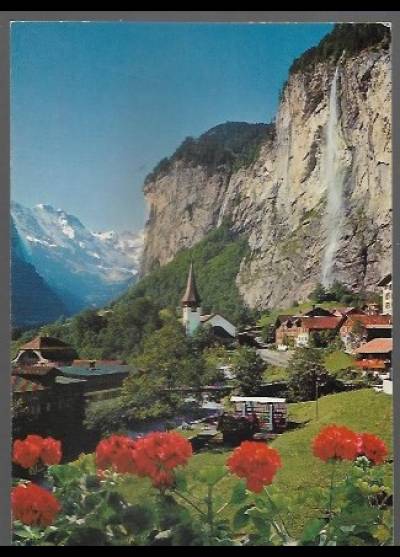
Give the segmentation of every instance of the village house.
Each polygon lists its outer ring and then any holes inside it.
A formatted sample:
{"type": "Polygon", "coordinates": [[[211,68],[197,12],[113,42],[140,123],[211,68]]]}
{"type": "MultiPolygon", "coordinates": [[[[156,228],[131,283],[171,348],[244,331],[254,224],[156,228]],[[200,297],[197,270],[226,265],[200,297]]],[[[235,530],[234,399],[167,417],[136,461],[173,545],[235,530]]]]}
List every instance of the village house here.
{"type": "Polygon", "coordinates": [[[32,366],[25,366],[13,365],[12,370],[11,381],[13,396],[13,433],[15,437],[23,437],[30,433],[53,436],[59,439],[68,439],[73,442],[77,431],[81,431],[83,423],[85,403],[84,392],[84,381],[77,378],[64,377],[61,372],[53,366],[36,365],[32,366]]]}
{"type": "Polygon", "coordinates": [[[222,339],[233,340],[237,335],[236,327],[220,314],[214,313],[206,315],[202,313],[201,302],[197,289],[193,266],[193,263],[191,263],[188,276],[186,289],[181,301],[182,311],[182,319],[187,335],[193,335],[196,330],[201,326],[207,326],[211,327],[214,334],[222,339]]]}
{"type": "Polygon", "coordinates": [[[291,316],[281,321],[276,330],[276,342],[278,349],[283,346],[304,347],[309,346],[312,333],[319,333],[323,331],[338,331],[341,324],[345,318],[330,314],[325,316],[318,315],[314,316],[305,315],[303,316],[291,316]]]}
{"type": "Polygon", "coordinates": [[[131,371],[131,367],[121,360],[78,360],[75,349],[55,337],[38,337],[22,346],[12,364],[12,384],[14,415],[13,434],[17,437],[22,437],[29,433],[51,435],[67,443],[71,454],[76,456],[75,451],[81,450],[79,444],[86,435],[83,423],[87,403],[93,400],[111,398],[119,395],[122,384],[131,371]],[[77,431],[81,432],[80,436],[75,435],[77,431]]]}
{"type": "Polygon", "coordinates": [[[38,336],[21,347],[16,357],[12,362],[14,364],[31,366],[32,365],[55,365],[60,364],[67,365],[72,363],[75,358],[77,358],[77,353],[71,346],[56,338],[48,336],[38,336]]]}
{"type": "Polygon", "coordinates": [[[392,331],[392,319],[390,315],[374,314],[350,314],[340,327],[340,337],[344,345],[345,351],[351,353],[363,342],[366,342],[375,338],[386,337],[386,338],[391,337],[392,331]]]}
{"type": "Polygon", "coordinates": [[[378,287],[381,289],[382,299],[382,313],[392,315],[392,275],[393,274],[389,273],[378,283],[378,287]]]}
{"type": "Polygon", "coordinates": [[[356,362],[356,366],[365,372],[369,372],[381,377],[384,383],[383,390],[388,394],[392,394],[392,354],[393,342],[392,338],[376,338],[359,346],[354,352],[357,358],[356,362]]]}

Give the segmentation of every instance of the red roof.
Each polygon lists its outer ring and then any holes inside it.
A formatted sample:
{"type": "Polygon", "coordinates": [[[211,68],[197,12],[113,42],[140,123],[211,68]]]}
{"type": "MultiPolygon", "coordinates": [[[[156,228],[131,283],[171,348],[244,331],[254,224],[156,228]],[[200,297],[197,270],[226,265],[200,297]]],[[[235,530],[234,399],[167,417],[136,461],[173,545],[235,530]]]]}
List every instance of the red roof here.
{"type": "Polygon", "coordinates": [[[316,316],[314,317],[302,318],[302,325],[306,328],[310,330],[317,330],[334,329],[338,327],[342,321],[342,318],[334,316],[316,316]]]}
{"type": "Polygon", "coordinates": [[[393,338],[376,338],[358,347],[355,351],[356,354],[379,354],[377,353],[386,354],[392,352],[393,342],[393,338]]]}
{"type": "Polygon", "coordinates": [[[392,319],[390,315],[360,315],[356,314],[358,315],[353,315],[348,318],[348,322],[353,324],[357,321],[364,325],[392,324],[392,319]]]}

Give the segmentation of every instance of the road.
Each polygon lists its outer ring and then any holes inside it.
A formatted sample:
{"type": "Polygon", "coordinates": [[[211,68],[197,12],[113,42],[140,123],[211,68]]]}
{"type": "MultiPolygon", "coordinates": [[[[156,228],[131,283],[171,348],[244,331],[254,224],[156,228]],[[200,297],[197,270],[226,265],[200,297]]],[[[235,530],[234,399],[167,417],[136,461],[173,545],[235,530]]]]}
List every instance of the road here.
{"type": "Polygon", "coordinates": [[[293,350],[284,351],[280,351],[269,349],[258,349],[257,351],[261,358],[265,361],[273,365],[286,368],[291,357],[293,353],[293,350]]]}

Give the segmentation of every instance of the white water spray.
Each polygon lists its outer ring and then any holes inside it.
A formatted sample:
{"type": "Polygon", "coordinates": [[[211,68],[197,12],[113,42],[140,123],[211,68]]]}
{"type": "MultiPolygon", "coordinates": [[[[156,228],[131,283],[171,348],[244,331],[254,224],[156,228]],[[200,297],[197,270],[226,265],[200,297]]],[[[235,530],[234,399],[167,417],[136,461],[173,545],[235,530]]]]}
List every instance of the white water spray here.
{"type": "Polygon", "coordinates": [[[337,66],[335,72],[330,91],[329,104],[329,117],[326,132],[326,153],[325,162],[323,168],[323,180],[326,185],[327,197],[327,210],[326,214],[327,222],[327,242],[322,263],[322,284],[327,287],[331,285],[334,279],[333,275],[334,263],[339,241],[343,216],[344,206],[343,202],[344,182],[344,167],[339,155],[340,146],[343,140],[338,107],[337,87],[339,71],[339,66],[337,66]]]}

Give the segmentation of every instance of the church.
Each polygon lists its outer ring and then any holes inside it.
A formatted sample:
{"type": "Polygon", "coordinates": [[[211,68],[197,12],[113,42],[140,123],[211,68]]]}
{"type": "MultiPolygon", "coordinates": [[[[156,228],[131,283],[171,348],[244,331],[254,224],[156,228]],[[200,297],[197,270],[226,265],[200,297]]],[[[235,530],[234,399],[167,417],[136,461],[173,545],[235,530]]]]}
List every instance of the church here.
{"type": "Polygon", "coordinates": [[[212,328],[214,334],[219,337],[227,340],[236,338],[236,327],[221,315],[216,313],[208,314],[202,314],[201,301],[197,288],[194,272],[193,263],[191,263],[188,276],[186,289],[181,301],[182,311],[183,312],[182,321],[185,327],[187,335],[192,335],[197,330],[199,326],[208,326],[212,328]]]}

